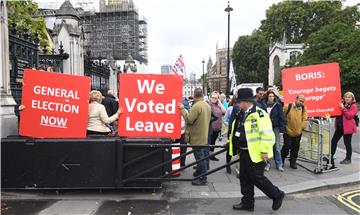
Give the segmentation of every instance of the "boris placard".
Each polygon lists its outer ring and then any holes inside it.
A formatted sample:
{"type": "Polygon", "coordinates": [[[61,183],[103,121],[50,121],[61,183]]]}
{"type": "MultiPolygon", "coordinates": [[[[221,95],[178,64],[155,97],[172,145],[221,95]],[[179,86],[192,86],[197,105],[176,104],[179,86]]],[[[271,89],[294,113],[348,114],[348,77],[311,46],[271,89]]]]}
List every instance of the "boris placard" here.
{"type": "Polygon", "coordinates": [[[181,116],[177,104],[182,101],[182,89],[183,77],[181,76],[170,75],[136,74],[119,74],[119,106],[124,108],[124,112],[120,115],[118,124],[120,136],[135,137],[169,137],[176,139],[180,137],[181,127],[181,116]]]}
{"type": "Polygon", "coordinates": [[[68,75],[64,74],[25,69],[24,73],[24,77],[22,97],[22,103],[26,108],[20,112],[20,135],[42,138],[75,138],[86,137],[86,133],[88,112],[88,103],[90,87],[90,77],[68,75]]]}
{"type": "Polygon", "coordinates": [[[305,104],[307,108],[309,117],[324,117],[326,113],[333,117],[341,114],[341,111],[339,107],[341,100],[340,71],[340,67],[338,63],[330,63],[326,64],[323,64],[291,68],[282,70],[282,80],[284,100],[285,103],[292,103],[298,95],[305,95],[305,104]]]}

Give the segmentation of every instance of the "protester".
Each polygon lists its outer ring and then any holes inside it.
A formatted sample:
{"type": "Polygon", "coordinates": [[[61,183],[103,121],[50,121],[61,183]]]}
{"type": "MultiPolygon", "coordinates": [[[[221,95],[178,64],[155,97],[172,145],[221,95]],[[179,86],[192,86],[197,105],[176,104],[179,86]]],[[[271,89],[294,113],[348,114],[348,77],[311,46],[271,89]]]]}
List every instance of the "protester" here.
{"type": "MultiPolygon", "coordinates": [[[[181,133],[180,144],[187,144],[188,142],[187,138],[186,137],[186,133],[188,133],[189,132],[186,125],[186,122],[183,116],[181,116],[181,133]]],[[[190,110],[190,106],[186,98],[187,97],[183,97],[183,98],[182,102],[186,111],[188,111],[190,110]]],[[[183,167],[186,165],[186,156],[182,156],[180,160],[180,166],[183,167]]],[[[180,147],[180,155],[182,155],[186,154],[187,150],[187,148],[185,147],[180,147]]]]}
{"type": "Polygon", "coordinates": [[[228,104],[226,96],[223,92],[220,96],[220,101],[225,109],[225,111],[228,107],[228,104]]]}
{"type": "MultiPolygon", "coordinates": [[[[209,131],[209,135],[208,139],[209,145],[215,145],[217,139],[221,131],[222,125],[222,121],[223,115],[226,111],[221,102],[217,91],[213,91],[211,95],[210,104],[211,110],[217,119],[211,123],[209,131]]],[[[214,156],[211,156],[209,160],[218,161],[220,160],[214,156]]],[[[214,151],[214,148],[210,148],[211,153],[215,152],[214,151]]]]}
{"type": "MultiPolygon", "coordinates": [[[[114,95],[112,90],[107,90],[109,91],[104,90],[103,94],[102,92],[103,97],[101,103],[103,105],[104,105],[108,116],[111,116],[115,114],[118,110],[118,101],[116,101],[116,97],[114,95]]],[[[118,131],[118,124],[116,120],[108,125],[107,125],[112,131],[114,136],[118,131]]]]}
{"type": "Polygon", "coordinates": [[[120,107],[117,111],[117,112],[110,117],[108,116],[104,105],[101,104],[102,100],[102,95],[100,91],[94,90],[90,92],[88,119],[87,134],[109,135],[111,131],[112,130],[105,125],[113,122],[118,119],[119,115],[122,113],[122,109],[120,107]]]}
{"type": "Polygon", "coordinates": [[[237,104],[241,109],[232,125],[232,131],[230,136],[229,149],[229,153],[232,157],[238,151],[240,158],[240,175],[239,173],[241,192],[243,196],[239,204],[233,205],[233,209],[240,210],[254,211],[254,186],[258,187],[263,192],[270,198],[273,200],[272,209],[277,210],[281,207],[285,194],[285,193],[272,184],[264,175],[264,168],[267,160],[273,156],[273,146],[275,138],[272,128],[271,120],[268,114],[263,110],[254,104],[252,89],[248,88],[242,88],[238,90],[237,99],[237,104]]]}
{"type": "MultiPolygon", "coordinates": [[[[272,127],[275,135],[274,156],[276,167],[279,171],[284,171],[282,159],[281,154],[280,138],[282,137],[285,129],[286,121],[282,106],[281,105],[276,97],[275,93],[272,91],[268,91],[266,95],[267,112],[269,115],[272,123],[272,127]]],[[[267,161],[267,166],[266,164],[265,170],[267,171],[270,169],[271,165],[270,166],[270,161],[267,161]]]]}
{"type": "MultiPolygon", "coordinates": [[[[208,131],[211,114],[211,109],[209,105],[205,102],[203,96],[203,92],[201,88],[196,88],[194,91],[194,101],[192,106],[189,112],[186,111],[184,105],[181,103],[177,104],[189,128],[189,135],[188,140],[189,144],[194,145],[207,145],[208,131]]],[[[208,156],[209,152],[208,148],[195,148],[194,153],[195,158],[198,163],[197,166],[196,175],[201,175],[207,172],[208,168],[208,161],[207,159],[200,161],[199,160],[208,156]]],[[[207,185],[207,178],[208,177],[204,176],[199,178],[192,181],[192,185],[207,185]]]]}
{"type": "Polygon", "coordinates": [[[294,103],[291,103],[284,106],[284,111],[287,121],[286,127],[284,135],[284,144],[281,151],[281,156],[284,165],[285,163],[285,159],[288,155],[290,150],[290,167],[297,170],[297,166],[296,162],[298,155],[302,133],[302,131],[306,128],[307,124],[307,109],[305,105],[304,106],[305,99],[304,95],[298,95],[294,103]]]}
{"type": "MultiPolygon", "coordinates": [[[[234,106],[236,106],[236,96],[233,96],[230,102],[229,101],[229,106],[227,110],[226,111],[223,121],[225,125],[228,129],[227,136],[229,140],[229,138],[231,130],[231,128],[229,128],[229,122],[231,114],[233,110],[234,106]]],[[[227,145],[226,162],[228,164],[229,164],[231,160],[231,156],[229,154],[229,145],[227,145]]],[[[228,174],[231,174],[231,167],[229,166],[227,166],[226,170],[228,174]]]]}
{"type": "Polygon", "coordinates": [[[352,148],[351,142],[352,138],[352,134],[356,133],[357,131],[356,123],[354,118],[358,111],[355,98],[353,92],[346,92],[344,95],[343,100],[340,104],[341,112],[342,112],[341,116],[336,117],[335,124],[335,131],[331,141],[331,161],[332,167],[330,168],[335,168],[334,157],[337,148],[337,144],[340,138],[343,137],[346,150],[346,155],[345,159],[340,162],[340,164],[351,164],[352,148]]]}
{"type": "Polygon", "coordinates": [[[281,104],[282,108],[284,106],[284,102],[282,100],[277,94],[277,92],[275,92],[275,88],[271,85],[268,85],[267,90],[267,92],[265,93],[272,92],[273,92],[278,103],[281,104]]]}
{"type": "Polygon", "coordinates": [[[194,99],[192,96],[189,96],[188,99],[189,106],[192,107],[194,99]]]}
{"type": "Polygon", "coordinates": [[[255,103],[255,105],[266,111],[267,109],[267,107],[264,101],[263,101],[265,93],[265,92],[264,88],[260,87],[258,87],[257,89],[256,87],[255,103]]]}

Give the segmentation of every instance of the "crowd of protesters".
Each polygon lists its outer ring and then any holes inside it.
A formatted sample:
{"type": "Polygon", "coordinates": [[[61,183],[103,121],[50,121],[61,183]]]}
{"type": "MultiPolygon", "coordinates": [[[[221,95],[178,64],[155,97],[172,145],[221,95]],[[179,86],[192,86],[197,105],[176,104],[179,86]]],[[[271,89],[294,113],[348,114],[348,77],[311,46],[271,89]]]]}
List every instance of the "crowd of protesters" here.
{"type": "MultiPolygon", "coordinates": [[[[242,198],[240,203],[233,206],[234,210],[254,211],[254,186],[256,186],[273,200],[272,210],[278,210],[281,206],[285,194],[270,182],[264,175],[264,171],[269,171],[272,162],[269,160],[274,156],[274,162],[277,170],[284,171],[285,159],[289,154],[289,167],[297,170],[297,161],[302,135],[308,124],[307,108],[304,95],[297,95],[293,103],[284,104],[273,88],[269,86],[267,90],[257,87],[255,97],[251,88],[241,88],[232,98],[216,91],[212,92],[208,102],[205,98],[201,88],[194,89],[194,97],[185,98],[178,104],[181,114],[181,137],[178,141],[183,144],[216,146],[216,141],[225,134],[229,140],[226,145],[227,150],[226,157],[226,164],[230,163],[232,155],[240,155],[240,167],[239,174],[242,198]],[[283,146],[281,147],[281,138],[283,138],[283,146]]],[[[117,120],[123,111],[118,105],[118,100],[111,90],[101,92],[97,90],[90,91],[87,135],[102,135],[115,136],[118,131],[117,120]]],[[[351,164],[352,148],[351,144],[352,134],[356,133],[358,120],[357,115],[358,111],[354,94],[346,91],[339,106],[341,110],[341,115],[336,117],[334,134],[331,140],[331,164],[332,169],[336,168],[334,158],[339,139],[343,137],[346,148],[346,156],[339,164],[351,164]]],[[[207,185],[206,173],[210,168],[210,161],[220,161],[215,155],[214,147],[193,148],[194,156],[197,162],[196,170],[193,175],[196,179],[192,181],[192,185],[207,185]]],[[[181,167],[185,167],[185,155],[181,160],[181,167]]],[[[181,147],[181,154],[186,154],[186,147],[181,147]]],[[[226,172],[231,174],[231,167],[227,165],[226,172]]],[[[25,105],[20,105],[19,111],[25,110],[25,105]]]]}
{"type": "MultiPolygon", "coordinates": [[[[212,92],[207,105],[211,108],[210,117],[204,124],[208,124],[208,129],[201,128],[197,128],[190,122],[192,129],[204,132],[208,132],[208,145],[213,146],[218,138],[225,126],[228,139],[230,140],[227,145],[226,163],[229,164],[232,156],[240,154],[240,167],[239,174],[241,190],[243,197],[240,203],[233,206],[234,210],[254,211],[254,186],[256,186],[273,200],[272,210],[277,210],[280,208],[285,194],[270,182],[264,175],[264,171],[269,171],[272,162],[269,160],[274,156],[274,162],[277,170],[283,172],[286,159],[290,153],[289,160],[289,166],[293,169],[297,169],[297,161],[300,145],[302,135],[308,124],[308,118],[304,95],[297,95],[293,102],[285,104],[277,94],[272,86],[269,86],[267,90],[260,87],[256,89],[256,95],[252,97],[252,90],[248,88],[238,90],[238,94],[231,98],[216,91],[212,92]],[[281,147],[281,139],[283,139],[283,146],[281,147]]],[[[346,92],[340,107],[342,111],[342,115],[336,118],[335,126],[336,128],[334,135],[331,141],[331,168],[335,168],[334,156],[339,139],[343,136],[346,149],[346,158],[339,163],[342,164],[351,164],[351,144],[352,134],[356,132],[356,121],[357,107],[355,103],[355,96],[350,92],[346,92]]],[[[194,176],[204,173],[204,169],[208,170],[210,165],[209,160],[213,161],[218,161],[219,159],[211,155],[214,151],[214,148],[210,148],[209,158],[206,162],[207,167],[203,168],[199,163],[194,176]]],[[[193,182],[193,185],[207,185],[206,177],[202,177],[193,182]]],[[[202,159],[196,151],[195,156],[196,160],[202,159]]],[[[227,165],[226,171],[231,175],[231,168],[227,165]]],[[[179,105],[182,110],[183,116],[187,116],[183,110],[183,105],[179,105]]],[[[198,118],[204,113],[198,111],[198,118]]],[[[190,144],[194,144],[191,140],[191,132],[190,135],[190,144]]],[[[202,100],[202,105],[206,106],[204,100],[202,100]]],[[[199,153],[205,156],[207,153],[199,153]]],[[[193,112],[191,106],[190,113],[193,112]]]]}

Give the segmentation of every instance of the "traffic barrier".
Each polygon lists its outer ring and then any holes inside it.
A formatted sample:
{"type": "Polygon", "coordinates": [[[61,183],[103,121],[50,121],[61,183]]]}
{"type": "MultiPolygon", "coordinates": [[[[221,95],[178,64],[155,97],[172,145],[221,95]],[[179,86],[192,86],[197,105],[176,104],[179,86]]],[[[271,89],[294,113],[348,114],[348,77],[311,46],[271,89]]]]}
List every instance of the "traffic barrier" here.
{"type": "MultiPolygon", "coordinates": [[[[180,156],[180,147],[172,147],[172,159],[176,158],[180,156]]],[[[180,159],[175,159],[177,160],[172,161],[172,171],[176,171],[176,170],[180,169],[180,159]]],[[[176,172],[172,175],[176,177],[179,176],[180,176],[180,172],[176,172]]],[[[178,142],[176,142],[172,144],[176,145],[180,145],[180,143],[178,142]]]]}
{"type": "Polygon", "coordinates": [[[331,120],[323,119],[309,119],[307,127],[303,132],[300,145],[299,154],[299,160],[311,164],[315,164],[315,167],[306,165],[299,163],[299,165],[308,170],[316,174],[331,171],[334,169],[330,169],[331,165],[329,161],[331,160],[331,149],[330,145],[332,129],[331,128],[331,120]]]}

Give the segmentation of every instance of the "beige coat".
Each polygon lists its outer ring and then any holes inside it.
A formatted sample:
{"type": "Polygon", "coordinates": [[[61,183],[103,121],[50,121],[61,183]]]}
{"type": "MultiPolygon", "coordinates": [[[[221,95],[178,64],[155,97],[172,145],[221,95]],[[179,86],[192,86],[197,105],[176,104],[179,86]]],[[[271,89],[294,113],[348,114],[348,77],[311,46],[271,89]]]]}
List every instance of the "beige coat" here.
{"type": "Polygon", "coordinates": [[[306,106],[304,106],[304,110],[303,112],[301,107],[295,108],[293,103],[292,106],[288,114],[287,112],[289,104],[288,104],[284,106],[284,112],[285,116],[287,119],[286,129],[285,133],[292,137],[294,137],[299,136],[306,127],[307,125],[307,110],[306,106]]]}
{"type": "Polygon", "coordinates": [[[117,120],[119,115],[116,112],[113,116],[109,117],[108,116],[104,105],[100,104],[97,102],[93,102],[89,104],[88,121],[88,123],[87,130],[99,132],[108,132],[112,131],[104,124],[109,124],[117,120]]]}
{"type": "Polygon", "coordinates": [[[191,107],[189,112],[188,113],[185,109],[181,109],[181,113],[187,123],[187,129],[189,129],[189,143],[193,145],[205,145],[207,144],[208,136],[208,132],[211,114],[211,109],[209,105],[205,102],[203,98],[199,98],[201,99],[195,99],[193,106],[191,107]]]}

